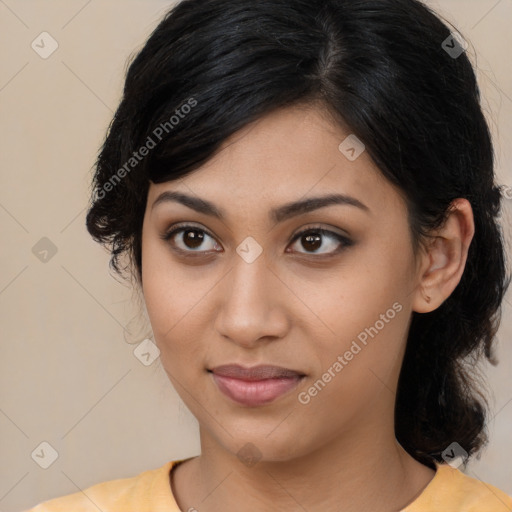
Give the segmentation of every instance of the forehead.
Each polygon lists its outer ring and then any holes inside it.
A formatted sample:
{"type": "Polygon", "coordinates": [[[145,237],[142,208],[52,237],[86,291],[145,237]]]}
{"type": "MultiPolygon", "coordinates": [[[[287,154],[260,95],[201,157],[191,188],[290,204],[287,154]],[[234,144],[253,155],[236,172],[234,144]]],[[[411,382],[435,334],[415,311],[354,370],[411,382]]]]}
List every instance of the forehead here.
{"type": "Polygon", "coordinates": [[[356,144],[357,152],[362,151],[358,158],[353,159],[354,152],[346,154],[347,146],[354,145],[353,134],[332,121],[319,107],[290,107],[275,111],[248,125],[227,139],[216,154],[198,169],[179,180],[150,185],[148,206],[165,190],[179,191],[210,200],[221,205],[225,211],[240,209],[255,211],[259,209],[268,210],[271,204],[280,204],[311,196],[330,194],[347,194],[357,198],[364,203],[381,209],[399,199],[397,190],[384,177],[366,151],[356,144]]]}

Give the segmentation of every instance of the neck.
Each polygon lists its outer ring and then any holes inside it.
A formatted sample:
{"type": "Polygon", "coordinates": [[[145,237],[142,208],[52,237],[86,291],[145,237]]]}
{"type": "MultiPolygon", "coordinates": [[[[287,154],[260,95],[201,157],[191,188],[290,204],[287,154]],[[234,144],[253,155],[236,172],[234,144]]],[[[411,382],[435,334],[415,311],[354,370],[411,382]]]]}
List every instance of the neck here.
{"type": "Polygon", "coordinates": [[[250,510],[254,512],[273,510],[305,510],[309,512],[331,510],[342,510],[348,512],[371,510],[393,511],[402,509],[415,499],[432,479],[434,472],[408,455],[395,439],[394,429],[382,424],[378,426],[369,423],[364,426],[358,425],[357,433],[346,431],[304,455],[287,460],[278,461],[260,460],[253,465],[244,464],[236,455],[220,446],[216,440],[201,430],[201,456],[191,460],[187,471],[183,472],[177,495],[178,502],[183,511],[193,507],[202,512],[250,510]]]}

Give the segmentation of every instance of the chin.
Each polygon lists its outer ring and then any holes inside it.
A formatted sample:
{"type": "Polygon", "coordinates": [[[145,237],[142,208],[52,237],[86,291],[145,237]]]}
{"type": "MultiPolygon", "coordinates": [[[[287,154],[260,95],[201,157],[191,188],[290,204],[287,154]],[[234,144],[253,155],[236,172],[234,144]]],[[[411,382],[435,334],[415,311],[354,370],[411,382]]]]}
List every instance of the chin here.
{"type": "Polygon", "coordinates": [[[232,438],[223,431],[222,438],[216,440],[223,445],[225,449],[240,460],[245,466],[250,467],[262,462],[288,462],[305,455],[311,451],[312,447],[308,445],[303,444],[305,440],[296,433],[295,435],[288,431],[278,432],[279,426],[274,433],[269,434],[275,426],[262,432],[254,432],[248,433],[242,430],[239,434],[233,434],[232,438]],[[301,442],[297,442],[299,438],[301,442]]]}

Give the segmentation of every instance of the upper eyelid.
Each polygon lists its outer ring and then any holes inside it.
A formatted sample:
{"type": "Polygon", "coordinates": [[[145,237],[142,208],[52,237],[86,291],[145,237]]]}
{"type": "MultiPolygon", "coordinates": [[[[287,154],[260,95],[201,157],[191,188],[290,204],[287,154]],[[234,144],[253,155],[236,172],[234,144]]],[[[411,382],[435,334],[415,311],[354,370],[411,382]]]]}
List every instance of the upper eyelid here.
{"type": "MultiPolygon", "coordinates": [[[[323,226],[318,223],[317,224],[298,229],[292,236],[292,239],[305,232],[309,231],[320,230],[324,232],[331,233],[342,237],[349,238],[350,235],[346,233],[340,233],[334,230],[341,228],[332,228],[328,226],[323,226]]],[[[200,225],[196,225],[188,222],[178,223],[169,228],[165,230],[164,235],[165,236],[170,233],[174,233],[178,232],[187,228],[195,228],[205,233],[212,238],[216,239],[216,237],[206,228],[200,225]]]]}
{"type": "Polygon", "coordinates": [[[179,232],[188,228],[194,228],[198,230],[198,231],[202,231],[212,238],[215,239],[217,238],[207,229],[201,226],[198,226],[194,224],[188,223],[178,223],[165,230],[164,235],[165,236],[166,236],[171,233],[175,234],[179,232]]]}
{"type": "Polygon", "coordinates": [[[348,234],[340,233],[334,230],[334,228],[326,227],[318,225],[316,226],[309,226],[311,227],[302,228],[298,231],[293,234],[295,235],[292,235],[292,239],[294,239],[298,236],[306,232],[312,231],[314,232],[315,230],[320,231],[324,234],[330,234],[338,236],[345,238],[348,238],[348,234]]]}

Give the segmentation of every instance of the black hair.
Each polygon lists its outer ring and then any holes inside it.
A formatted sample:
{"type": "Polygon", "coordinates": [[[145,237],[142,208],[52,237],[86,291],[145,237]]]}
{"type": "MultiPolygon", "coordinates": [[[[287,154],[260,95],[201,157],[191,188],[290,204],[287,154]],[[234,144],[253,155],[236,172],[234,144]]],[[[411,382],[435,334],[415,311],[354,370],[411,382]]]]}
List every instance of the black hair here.
{"type": "Polygon", "coordinates": [[[141,234],[149,184],[167,182],[189,174],[210,159],[231,134],[276,109],[301,104],[322,106],[337,123],[358,137],[384,176],[401,190],[407,202],[411,237],[416,251],[432,230],[442,225],[456,197],[470,200],[476,228],[460,283],[440,307],[429,313],[413,314],[397,392],[395,412],[396,438],[413,457],[430,466],[443,461],[442,452],[455,440],[472,456],[486,443],[486,404],[469,361],[484,355],[494,364],[492,346],[501,318],[501,304],[509,284],[501,229],[498,222],[502,189],[495,183],[493,145],[482,109],[476,77],[462,42],[430,8],[416,0],[185,0],[175,5],[164,17],[128,67],[123,94],[96,163],[91,203],[86,222],[90,235],[111,250],[111,266],[119,275],[129,269],[141,284],[141,234]],[[128,264],[121,266],[121,256],[129,256],[128,264]]]}

